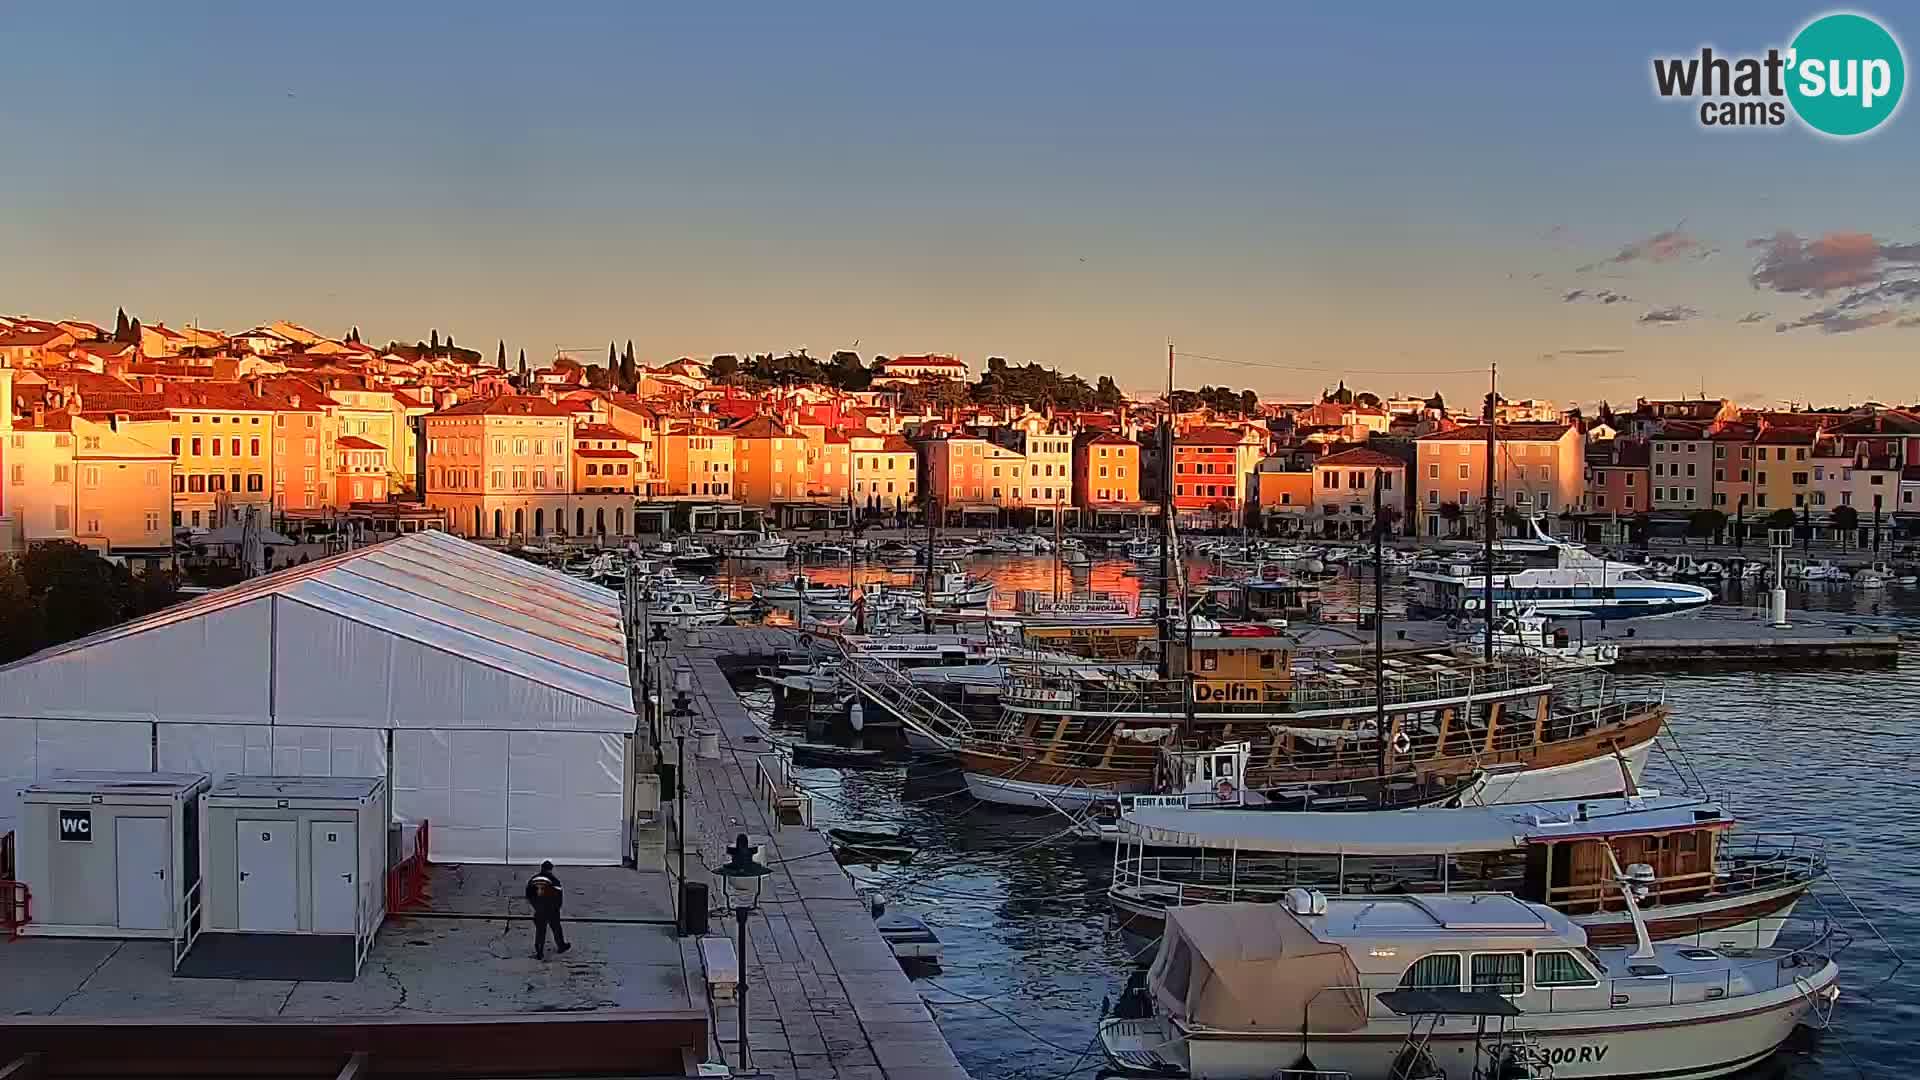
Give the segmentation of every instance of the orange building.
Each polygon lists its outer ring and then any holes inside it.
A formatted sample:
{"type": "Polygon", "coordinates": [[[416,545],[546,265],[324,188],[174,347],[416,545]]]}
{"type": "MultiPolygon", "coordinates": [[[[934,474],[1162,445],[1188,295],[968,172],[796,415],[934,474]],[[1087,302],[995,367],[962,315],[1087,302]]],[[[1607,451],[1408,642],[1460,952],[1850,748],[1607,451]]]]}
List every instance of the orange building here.
{"type": "Polygon", "coordinates": [[[387,495],[387,448],[361,435],[345,435],[334,442],[336,489],[332,505],[344,507],[363,502],[385,502],[387,495]]]}
{"type": "Polygon", "coordinates": [[[746,504],[765,508],[777,501],[794,501],[807,499],[807,439],[769,416],[755,416],[727,430],[733,435],[734,455],[735,500],[746,504]]]}
{"type": "Polygon", "coordinates": [[[1651,492],[1650,451],[1647,443],[1616,438],[1611,460],[1590,462],[1587,467],[1586,489],[1583,510],[1588,513],[1628,519],[1650,510],[1654,504],[1651,492]]]}
{"type": "Polygon", "coordinates": [[[1313,508],[1315,474],[1310,470],[1261,470],[1254,472],[1254,490],[1264,531],[1294,534],[1306,531],[1313,508]]]}
{"type": "MultiPolygon", "coordinates": [[[[1585,444],[1577,425],[1556,422],[1500,424],[1497,430],[1496,501],[1525,515],[1547,515],[1549,528],[1557,512],[1578,508],[1586,493],[1585,444]]],[[[1454,531],[1477,536],[1482,518],[1486,478],[1487,431],[1484,423],[1432,433],[1416,440],[1418,511],[1422,535],[1435,536],[1454,531]],[[1445,508],[1450,505],[1460,511],[1456,516],[1445,508]]]]}
{"type": "Polygon", "coordinates": [[[656,493],[672,496],[693,495],[731,499],[734,495],[735,436],[731,433],[705,422],[668,422],[660,439],[661,469],[656,493]]]}
{"type": "Polygon", "coordinates": [[[1266,439],[1251,428],[1200,427],[1177,438],[1174,448],[1174,511],[1181,525],[1219,527],[1239,521],[1247,500],[1247,487],[1265,452],[1266,439]]]}
{"type": "Polygon", "coordinates": [[[925,442],[923,448],[927,456],[927,490],[944,511],[959,512],[1010,509],[1025,505],[1023,478],[1025,458],[1017,452],[972,434],[953,434],[925,442]]]}
{"type": "Polygon", "coordinates": [[[427,417],[427,504],[446,511],[453,532],[477,538],[543,537],[552,533],[624,533],[630,505],[619,507],[617,519],[608,514],[606,505],[580,506],[572,496],[571,413],[566,407],[539,395],[504,395],[456,405],[427,417]]]}
{"type": "Polygon", "coordinates": [[[1072,452],[1072,500],[1074,505],[1084,510],[1137,508],[1141,505],[1139,444],[1113,432],[1084,433],[1074,441],[1072,452]]]}
{"type": "Polygon", "coordinates": [[[577,493],[633,493],[637,491],[639,458],[632,448],[632,441],[627,434],[610,426],[576,423],[572,434],[574,467],[573,489],[577,493]]]}
{"type": "Polygon", "coordinates": [[[337,456],[334,421],[326,398],[296,382],[290,392],[282,392],[282,383],[267,390],[274,407],[272,499],[276,509],[298,511],[318,510],[331,505],[346,505],[339,501],[336,482],[337,456]]]}

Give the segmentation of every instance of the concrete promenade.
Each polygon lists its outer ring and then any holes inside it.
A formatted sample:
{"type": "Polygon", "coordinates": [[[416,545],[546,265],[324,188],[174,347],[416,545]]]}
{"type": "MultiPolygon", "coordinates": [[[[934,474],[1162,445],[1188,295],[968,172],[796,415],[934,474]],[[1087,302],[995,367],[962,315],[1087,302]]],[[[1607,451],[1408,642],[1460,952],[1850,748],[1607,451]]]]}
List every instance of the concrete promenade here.
{"type": "MultiPolygon", "coordinates": [[[[713,935],[736,936],[720,877],[709,870],[725,863],[724,850],[740,832],[761,844],[759,859],[774,871],[763,882],[758,911],[748,919],[748,1037],[754,1074],[801,1080],[965,1080],[965,1074],[926,1005],[879,934],[866,903],[833,858],[823,834],[795,824],[782,825],[761,792],[757,769],[763,753],[770,768],[777,763],[716,661],[727,654],[768,654],[793,645],[793,631],[767,627],[723,627],[676,634],[667,649],[669,671],[687,671],[691,679],[685,783],[688,803],[687,876],[709,884],[713,935]],[[716,733],[719,755],[705,759],[697,754],[695,730],[716,733]]],[[[714,1009],[714,1033],[727,1061],[736,1064],[736,1005],[723,1001],[714,1009]]],[[[661,750],[670,762],[678,753],[670,717],[661,750]]],[[[690,976],[701,971],[697,945],[686,940],[690,976]]],[[[664,855],[670,874],[678,869],[671,836],[664,855]]],[[[673,705],[673,680],[667,679],[666,705],[673,705]]]]}

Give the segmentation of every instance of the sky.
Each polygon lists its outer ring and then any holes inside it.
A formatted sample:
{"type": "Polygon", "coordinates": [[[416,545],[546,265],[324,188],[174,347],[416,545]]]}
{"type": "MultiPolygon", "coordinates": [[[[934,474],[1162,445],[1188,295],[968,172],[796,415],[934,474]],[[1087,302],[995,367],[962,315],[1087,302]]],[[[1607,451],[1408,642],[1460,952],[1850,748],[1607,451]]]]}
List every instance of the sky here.
{"type": "MultiPolygon", "coordinates": [[[[1495,362],[1506,396],[1586,401],[1706,393],[1750,402],[1920,399],[1920,270],[1920,116],[1909,106],[1870,137],[1838,142],[1797,127],[1713,131],[1651,89],[1651,57],[1781,47],[1821,8],[1802,5],[1018,4],[725,5],[725,11],[586,2],[539,14],[522,4],[38,4],[9,9],[10,52],[0,82],[0,311],[111,320],[117,305],[146,320],[237,328],[282,318],[376,343],[442,334],[491,355],[498,339],[536,359],[631,339],[642,358],[790,350],[1008,356],[1144,389],[1164,384],[1167,341],[1176,343],[1177,379],[1302,398],[1339,379],[1380,392],[1478,394],[1495,362]]],[[[1878,12],[1894,33],[1915,32],[1920,14],[1878,12]]]]}

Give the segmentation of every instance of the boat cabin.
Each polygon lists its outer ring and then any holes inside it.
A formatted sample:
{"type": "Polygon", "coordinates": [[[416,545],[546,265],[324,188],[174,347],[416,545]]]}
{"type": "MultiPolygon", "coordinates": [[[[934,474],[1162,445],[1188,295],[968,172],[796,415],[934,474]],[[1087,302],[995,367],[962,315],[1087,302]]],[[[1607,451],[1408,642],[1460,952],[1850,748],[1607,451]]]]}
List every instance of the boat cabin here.
{"type": "Polygon", "coordinates": [[[1158,628],[1154,623],[1117,618],[1111,622],[1064,620],[1057,622],[1044,619],[1024,621],[1020,628],[1021,643],[1029,647],[1063,653],[1095,660],[1132,662],[1153,651],[1157,642],[1158,628]]]}
{"type": "Polygon", "coordinates": [[[1200,707],[1218,703],[1261,702],[1276,694],[1285,695],[1292,687],[1292,657],[1298,642],[1270,626],[1255,624],[1221,624],[1218,629],[1193,634],[1190,650],[1177,647],[1172,651],[1170,673],[1175,679],[1185,679],[1191,673],[1194,701],[1200,707]]]}

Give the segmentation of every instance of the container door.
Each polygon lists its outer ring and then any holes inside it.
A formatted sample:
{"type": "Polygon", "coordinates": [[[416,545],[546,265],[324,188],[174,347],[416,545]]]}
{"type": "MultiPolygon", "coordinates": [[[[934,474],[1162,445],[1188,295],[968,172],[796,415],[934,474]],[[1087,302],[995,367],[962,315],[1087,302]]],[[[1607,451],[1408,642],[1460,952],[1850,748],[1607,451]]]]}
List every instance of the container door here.
{"type": "Polygon", "coordinates": [[[167,867],[172,846],[169,840],[167,819],[154,817],[117,817],[114,824],[116,855],[117,927],[127,930],[163,930],[171,925],[167,867]]]}
{"type": "Polygon", "coordinates": [[[310,853],[311,861],[309,883],[313,931],[323,933],[356,933],[356,883],[357,835],[355,823],[319,821],[310,823],[310,853]]]}
{"type": "Polygon", "coordinates": [[[276,820],[242,820],[237,822],[238,910],[239,929],[245,931],[290,931],[298,929],[298,897],[295,858],[295,822],[276,820]]]}

